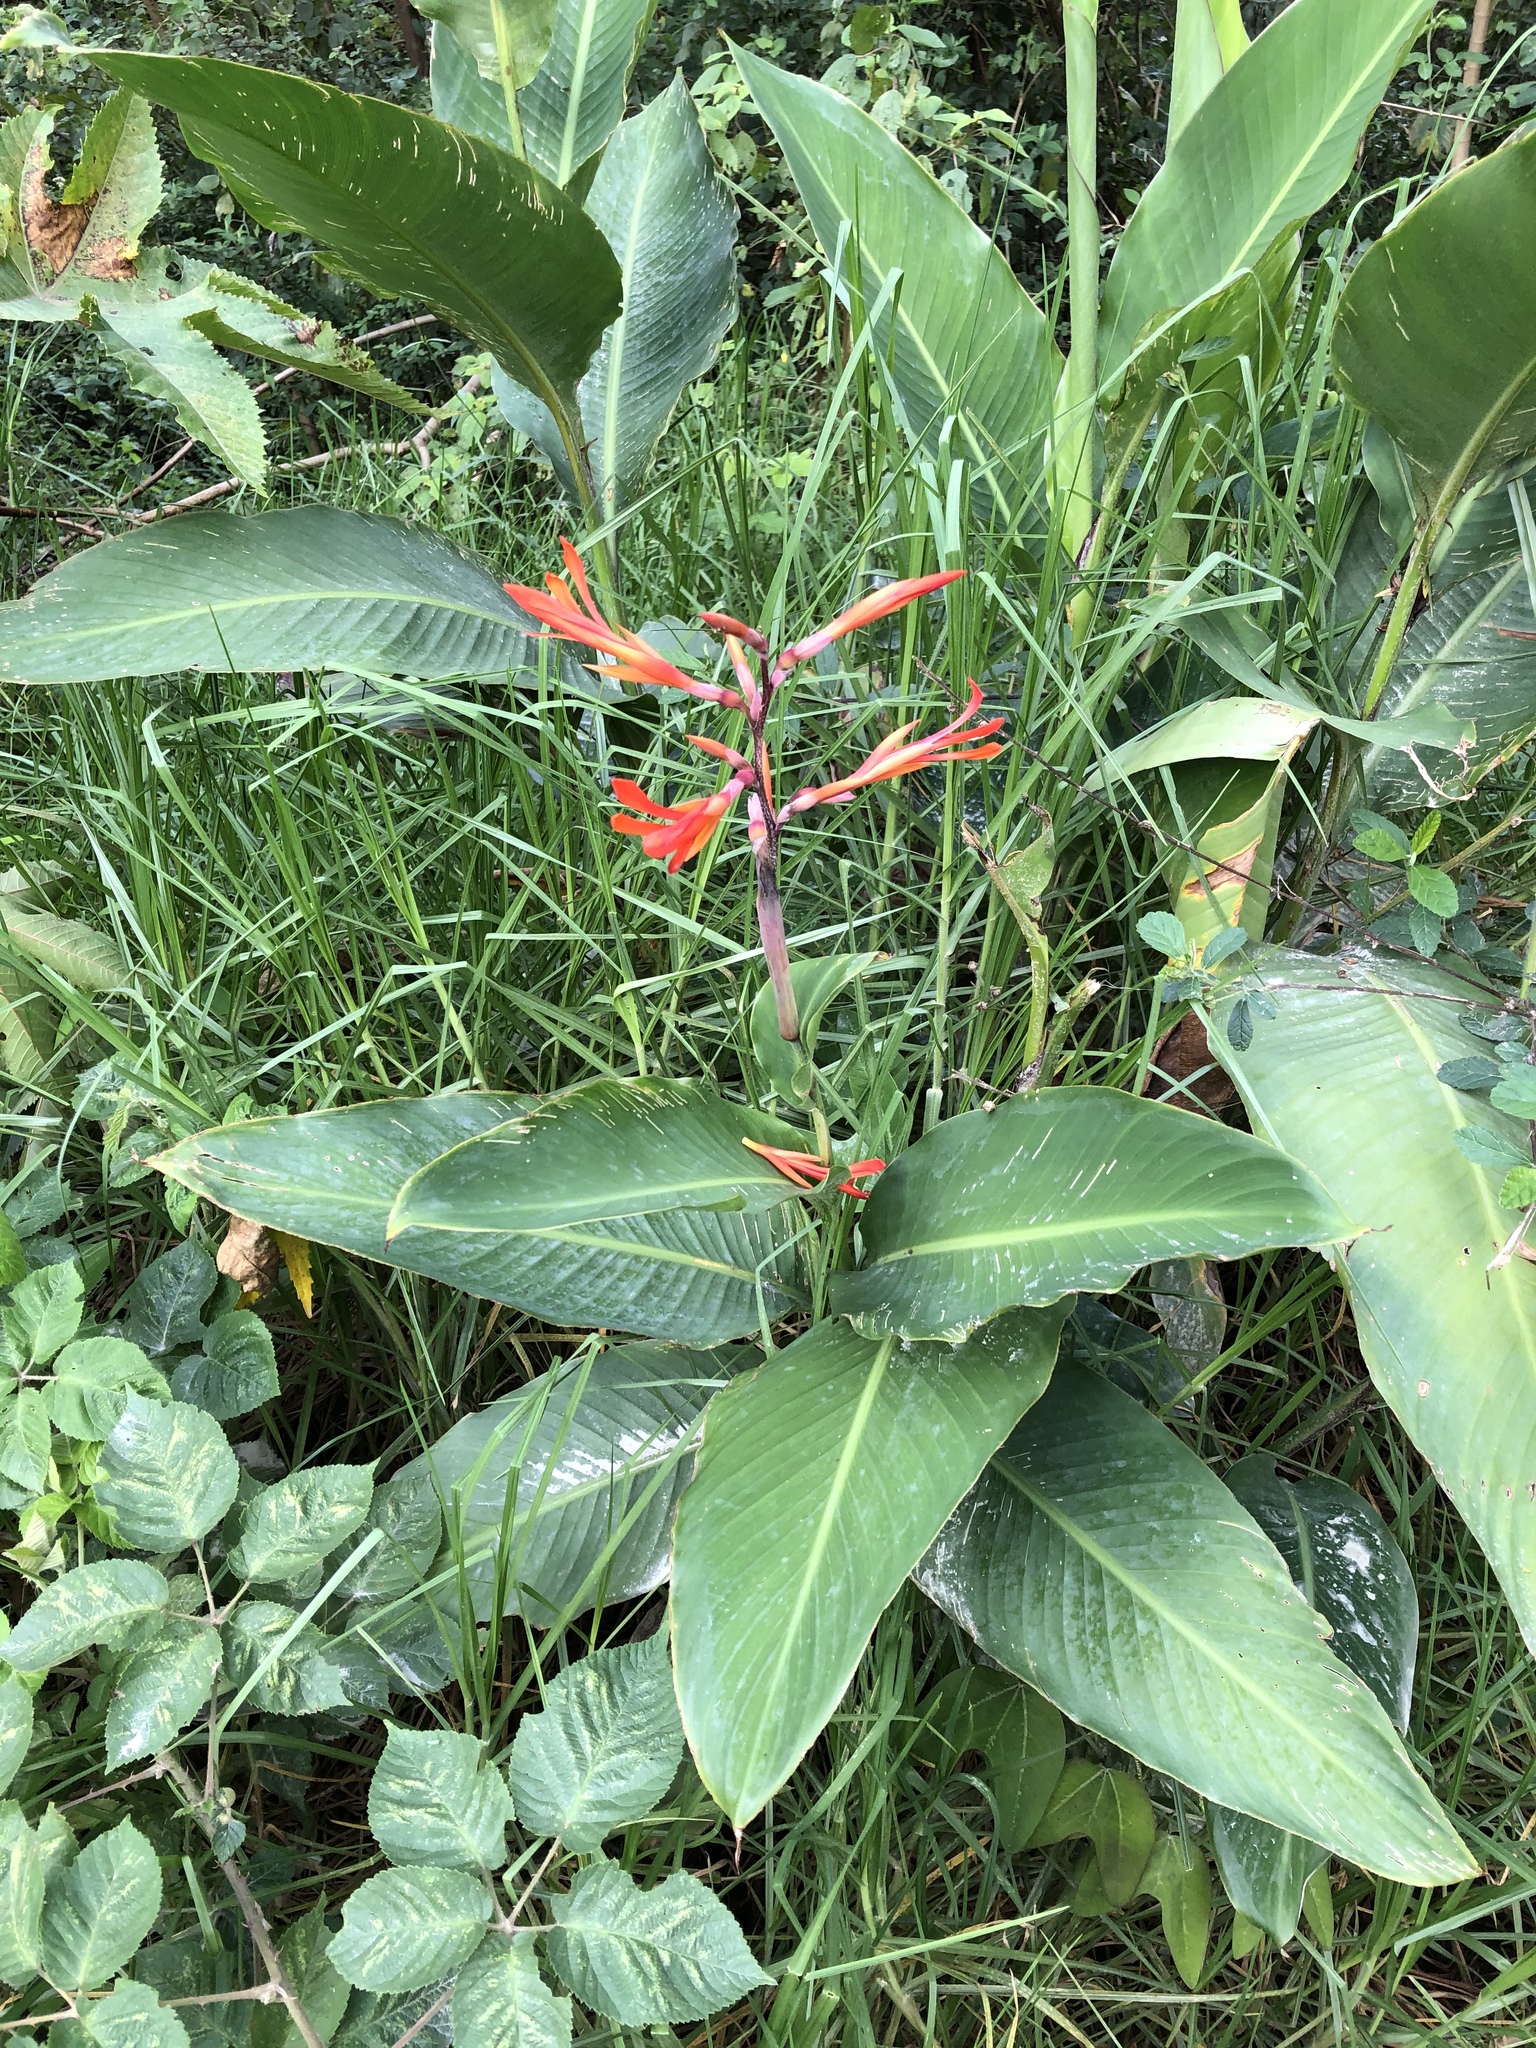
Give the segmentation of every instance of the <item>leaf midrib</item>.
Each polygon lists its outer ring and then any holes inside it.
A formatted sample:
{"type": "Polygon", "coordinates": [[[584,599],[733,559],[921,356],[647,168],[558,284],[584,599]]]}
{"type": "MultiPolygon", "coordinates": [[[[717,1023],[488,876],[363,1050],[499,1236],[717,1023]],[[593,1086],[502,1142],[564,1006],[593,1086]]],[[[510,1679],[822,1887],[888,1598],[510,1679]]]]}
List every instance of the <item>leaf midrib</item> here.
{"type": "Polygon", "coordinates": [[[526,637],[527,629],[488,610],[478,609],[464,601],[386,590],[351,589],[341,586],[296,592],[264,593],[243,598],[204,600],[155,614],[120,617],[97,627],[57,626],[29,598],[17,601],[28,606],[31,616],[50,628],[50,638],[64,645],[131,632],[139,632],[204,619],[283,607],[304,607],[318,604],[385,603],[412,611],[438,610],[489,623],[526,637]]]}
{"type": "MultiPolygon", "coordinates": [[[[1123,1231],[1155,1225],[1159,1228],[1202,1225],[1208,1229],[1219,1230],[1210,1209],[1175,1209],[1165,1203],[1143,1210],[1117,1214],[1096,1214],[1077,1222],[1026,1225],[903,1246],[866,1262],[861,1270],[870,1271],[911,1258],[990,1250],[1050,1242],[1072,1241],[1081,1237],[1096,1239],[1111,1231],[1123,1231]]],[[[1124,1261],[1112,1252],[1106,1252],[1103,1263],[1117,1266],[1124,1261]]],[[[1298,1189],[1298,1198],[1304,1198],[1305,1191],[1298,1189]]]]}

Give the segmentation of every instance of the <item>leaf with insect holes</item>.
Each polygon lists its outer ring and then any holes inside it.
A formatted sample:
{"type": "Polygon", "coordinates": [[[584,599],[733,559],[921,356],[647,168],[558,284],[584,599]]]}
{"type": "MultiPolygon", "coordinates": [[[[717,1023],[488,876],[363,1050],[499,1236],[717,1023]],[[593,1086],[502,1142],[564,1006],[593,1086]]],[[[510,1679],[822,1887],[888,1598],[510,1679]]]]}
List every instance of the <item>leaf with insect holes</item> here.
{"type": "Polygon", "coordinates": [[[368,1795],[368,1824],[384,1852],[395,1863],[471,1871],[499,1871],[506,1861],[505,1830],[513,1817],[513,1804],[500,1771],[485,1761],[479,1741],[473,1736],[445,1731],[393,1727],[388,1734],[384,1752],[374,1772],[368,1795]]]}

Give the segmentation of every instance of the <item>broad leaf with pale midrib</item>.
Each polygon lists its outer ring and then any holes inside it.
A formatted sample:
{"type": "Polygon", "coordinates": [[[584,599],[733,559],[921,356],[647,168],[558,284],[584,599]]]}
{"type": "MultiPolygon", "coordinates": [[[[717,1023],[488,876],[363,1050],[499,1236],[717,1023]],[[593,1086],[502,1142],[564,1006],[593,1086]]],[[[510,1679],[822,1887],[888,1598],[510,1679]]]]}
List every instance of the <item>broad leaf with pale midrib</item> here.
{"type": "Polygon", "coordinates": [[[651,0],[557,0],[551,42],[538,72],[519,96],[519,113],[530,162],[562,188],[603,147],[623,116],[626,83],[636,55],[637,37],[651,10],[651,0]]]}
{"type": "Polygon", "coordinates": [[[1470,1874],[1474,1866],[1371,1692],[1325,1647],[1324,1624],[1295,1589],[1274,1547],[1204,1464],[1136,1401],[1082,1367],[1059,1366],[1050,1387],[960,1507],[914,1575],[919,1585],[974,1634],[987,1653],[1034,1684],[1073,1718],[1207,1796],[1324,1843],[1368,1868],[1413,1883],[1441,1883],[1470,1874]]]}
{"type": "Polygon", "coordinates": [[[1499,1178],[1457,1150],[1455,1133],[1471,1127],[1523,1146],[1527,1130],[1479,1095],[1456,1091],[1436,1078],[1441,1064],[1487,1048],[1459,1027],[1458,1014],[1490,1014],[1497,1002],[1476,984],[1424,965],[1351,949],[1329,957],[1277,951],[1262,970],[1278,1011],[1239,1057],[1218,1028],[1210,1042],[1251,1106],[1255,1122],[1307,1163],[1325,1186],[1347,1196],[1366,1230],[1341,1263],[1370,1377],[1476,1536],[1503,1588],[1528,1643],[1536,1647],[1536,1506],[1529,1491],[1536,1468],[1536,1271],[1521,1258],[1488,1270],[1516,1219],[1499,1205],[1499,1178]]]}
{"type": "Polygon", "coordinates": [[[678,1696],[699,1773],[738,1827],[747,1824],[782,1785],[837,1707],[880,1614],[963,1494],[1049,1377],[1062,1319],[1061,1311],[1002,1317],[962,1347],[900,1346],[895,1338],[863,1339],[841,1321],[824,1321],[715,1398],[707,1416],[697,1472],[679,1507],[673,1565],[672,1609],[678,1696]]]}
{"type": "Polygon", "coordinates": [[[293,1235],[428,1275],[486,1298],[506,1301],[551,1322],[626,1330],[683,1343],[711,1345],[758,1330],[761,1305],[772,1319],[788,1311],[794,1292],[794,1210],[782,1206],[758,1215],[697,1209],[525,1232],[406,1230],[386,1240],[386,1223],[397,1194],[411,1176],[467,1139],[502,1126],[534,1107],[535,1097],[458,1093],[373,1103],[290,1118],[255,1120],[200,1134],[163,1153],[155,1162],[166,1175],[233,1212],[293,1235]]]}
{"type": "Polygon", "coordinates": [[[955,1339],[1009,1305],[1048,1305],[1071,1291],[1110,1292],[1146,1263],[1164,1257],[1230,1257],[1270,1246],[1330,1242],[1347,1235],[1350,1222],[1305,1171],[1256,1139],[1185,1112],[1103,1088],[1071,1086],[1015,1097],[995,1112],[975,1111],[944,1121],[883,1173],[860,1218],[864,1250],[859,1270],[832,1275],[832,1307],[870,1333],[894,1332],[908,1338],[955,1339]]]}

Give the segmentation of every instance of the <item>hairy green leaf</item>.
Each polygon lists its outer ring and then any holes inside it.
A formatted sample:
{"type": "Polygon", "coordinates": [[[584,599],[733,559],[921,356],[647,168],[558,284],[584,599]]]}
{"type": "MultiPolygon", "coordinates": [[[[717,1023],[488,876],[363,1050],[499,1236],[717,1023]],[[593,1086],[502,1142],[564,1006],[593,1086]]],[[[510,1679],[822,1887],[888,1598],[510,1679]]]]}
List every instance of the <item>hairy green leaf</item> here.
{"type": "Polygon", "coordinates": [[[16,1672],[43,1672],[75,1655],[89,1644],[104,1641],[164,1610],[169,1600],[168,1584],[160,1572],[139,1561],[108,1558],[76,1567],[45,1588],[4,1641],[3,1658],[16,1672]]]}
{"type": "Polygon", "coordinates": [[[494,1935],[487,1938],[481,1948],[460,1971],[454,1987],[452,2010],[455,2048],[568,2048],[572,2038],[571,2002],[550,1992],[540,1974],[532,1933],[523,1930],[507,1941],[494,1935]]]}
{"type": "Polygon", "coordinates": [[[727,1908],[693,1876],[679,1870],[647,1893],[617,1864],[598,1858],[577,1872],[568,1895],[553,1901],[554,1922],[546,1938],[553,1966],[584,2004],[622,2024],[636,2026],[704,2018],[770,1980],[754,1961],[737,1924],[727,1908]]]}
{"type": "Polygon", "coordinates": [[[207,1533],[233,1504],[239,1481],[239,1467],[220,1426],[204,1412],[181,1402],[161,1403],[130,1392],[122,1414],[102,1448],[95,1498],[111,1511],[117,1540],[123,1546],[158,1552],[177,1550],[207,1533]]]}
{"type": "Polygon", "coordinates": [[[559,1837],[568,1851],[594,1851],[610,1832],[651,1812],[670,1786],[682,1754],[682,1735],[666,1633],[664,1629],[643,1641],[594,1651],[557,1674],[545,1687],[543,1710],[523,1716],[513,1744],[510,1765],[512,1791],[522,1826],[531,1832],[559,1837]]]}
{"type": "Polygon", "coordinates": [[[372,1466],[329,1465],[302,1469],[263,1489],[243,1509],[240,1541],[229,1557],[232,1568],[248,1580],[270,1583],[294,1580],[354,1534],[366,1520],[373,1497],[372,1466]]]}
{"type": "Polygon", "coordinates": [[[448,1976],[466,1961],[479,1945],[492,1909],[490,1895],[478,1878],[453,1869],[399,1867],[374,1876],[350,1894],[343,1908],[341,1929],[330,1942],[329,1961],[347,1982],[365,1989],[405,1992],[448,1976]]]}
{"type": "Polygon", "coordinates": [[[499,1871],[506,1862],[505,1829],[513,1817],[513,1804],[501,1772],[484,1761],[480,1743],[472,1736],[444,1731],[392,1727],[368,1792],[369,1826],[387,1856],[397,1863],[475,1871],[499,1871]]]}
{"type": "Polygon", "coordinates": [[[129,1819],[93,1839],[73,1862],[49,1877],[41,1921],[40,1946],[43,1971],[53,1984],[71,1991],[93,1989],[121,1969],[138,1948],[159,1915],[162,1892],[162,1873],[152,1845],[129,1819]]]}
{"type": "Polygon", "coordinates": [[[162,1616],[158,1632],[129,1654],[114,1675],[105,1732],[108,1768],[164,1750],[206,1702],[223,1655],[219,1629],[207,1622],[175,1613],[162,1616]]]}

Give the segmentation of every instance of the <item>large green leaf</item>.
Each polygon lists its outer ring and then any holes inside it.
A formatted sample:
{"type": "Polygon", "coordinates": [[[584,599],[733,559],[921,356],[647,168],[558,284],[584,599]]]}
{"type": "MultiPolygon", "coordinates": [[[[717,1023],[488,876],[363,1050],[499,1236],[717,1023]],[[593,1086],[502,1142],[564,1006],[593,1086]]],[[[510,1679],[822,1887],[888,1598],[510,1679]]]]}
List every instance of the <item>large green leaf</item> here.
{"type": "Polygon", "coordinates": [[[969,458],[978,500],[1016,513],[1039,491],[1038,459],[1062,362],[1048,322],[1016,279],[999,248],[880,123],[825,85],[781,70],[739,48],[736,61],[759,109],[783,150],[824,252],[838,270],[840,291],[857,286],[868,314],[883,300],[871,334],[876,353],[886,361],[911,434],[936,454],[947,418],[958,418],[953,451],[969,458]]]}
{"type": "Polygon", "coordinates": [[[697,1471],[679,1507],[673,1562],[672,1611],[678,1697],[699,1773],[738,1828],[747,1824],[783,1784],[837,1707],[881,1612],[975,1478],[1050,1377],[1063,1314],[1020,1312],[997,1321],[961,1347],[899,1346],[894,1335],[867,1341],[839,1321],[824,1321],[717,1397],[707,1415],[697,1471]]]}
{"type": "Polygon", "coordinates": [[[1088,1369],[1065,1365],[956,1513],[914,1575],[924,1590],[973,1633],[987,1654],[1028,1679],[1074,1719],[1211,1798],[1317,1840],[1374,1870],[1415,1883],[1441,1883],[1469,1874],[1474,1866],[1446,1817],[1416,1775],[1394,1729],[1374,1697],[1325,1646],[1323,1621],[1297,1591],[1269,1540],[1208,1468],[1142,1405],[1088,1369]]]}
{"type": "Polygon", "coordinates": [[[1478,477],[1536,448],[1536,133],[1530,131],[1440,184],[1389,228],[1354,268],[1341,300],[1333,341],[1335,373],[1347,396],[1389,433],[1408,464],[1420,510],[1443,516],[1460,490],[1478,477]]]}
{"type": "Polygon", "coordinates": [[[1308,1164],[1324,1186],[1346,1199],[1364,1231],[1338,1265],[1352,1301],[1363,1356],[1378,1389],[1473,1531],[1503,1587],[1528,1642],[1536,1648],[1536,1514],[1529,1491],[1536,1464],[1536,1270],[1519,1258],[1488,1269],[1516,1219],[1499,1205],[1499,1177],[1458,1150],[1455,1134],[1471,1128],[1525,1148],[1526,1129],[1479,1096],[1457,1091],[1436,1079],[1441,1064],[1487,1049],[1458,1020],[1491,1012],[1496,1002],[1476,984],[1416,963],[1350,950],[1327,957],[1277,952],[1262,970],[1279,1015],[1257,1027],[1251,1047],[1236,1056],[1218,1029],[1210,1041],[1243,1093],[1255,1125],[1308,1164]]]}
{"type": "Polygon", "coordinates": [[[109,1768],[164,1749],[206,1702],[223,1654],[219,1630],[199,1617],[168,1613],[160,1619],[158,1633],[147,1628],[115,1674],[105,1730],[106,1755],[109,1768]]]}
{"type": "Polygon", "coordinates": [[[449,27],[446,13],[433,6],[434,21],[431,34],[430,89],[433,113],[442,121],[506,151],[513,147],[504,93],[495,78],[485,75],[464,40],[449,27]]]}
{"type": "Polygon", "coordinates": [[[1189,118],[1248,46],[1249,39],[1242,20],[1239,0],[1177,0],[1173,66],[1169,100],[1167,144],[1170,149],[1189,118]]]}
{"type": "Polygon", "coordinates": [[[41,1924],[41,1953],[44,1972],[52,1984],[72,1990],[95,1988],[123,1967],[144,1940],[159,1913],[163,1879],[154,1848],[127,1818],[109,1831],[96,1836],[70,1865],[54,1874],[48,1883],[41,1924]]]}
{"type": "Polygon", "coordinates": [[[536,1955],[534,1933],[524,1930],[513,1935],[510,1942],[492,1934],[459,1973],[453,1990],[452,2015],[456,2048],[570,2048],[572,2037],[571,2000],[553,1995],[544,1982],[536,1955]]]}
{"type": "Polygon", "coordinates": [[[793,1183],[746,1143],[750,1141],[796,1150],[802,1135],[695,1082],[650,1078],[588,1081],[462,1143],[417,1171],[400,1189],[387,1222],[388,1237],[413,1230],[480,1233],[581,1225],[680,1208],[772,1209],[792,1195],[793,1183]]]}
{"type": "MultiPolygon", "coordinates": [[[[556,12],[556,0],[425,0],[418,12],[444,27],[469,56],[503,105],[503,65],[516,90],[530,82],[548,53],[556,12]]],[[[435,63],[437,53],[435,37],[433,55],[435,63]]]]}
{"type": "Polygon", "coordinates": [[[111,1512],[114,1536],[120,1547],[159,1552],[175,1551],[206,1534],[234,1502],[239,1481],[239,1467],[220,1425],[202,1410],[180,1402],[164,1403],[132,1392],[126,1396],[123,1412],[102,1448],[94,1498],[111,1512]]]}
{"type": "Polygon", "coordinates": [[[652,11],[653,0],[557,0],[551,44],[539,70],[519,99],[519,113],[529,160],[558,186],[565,187],[604,145],[623,117],[627,79],[636,55],[638,38],[652,11]]]}
{"type": "Polygon", "coordinates": [[[1293,1938],[1300,1917],[1303,1894],[1311,1876],[1327,1859],[1327,1851],[1316,1843],[1212,1802],[1208,1809],[1212,1844],[1225,1887],[1234,1907],[1284,1946],[1293,1938]]]}
{"type": "Polygon", "coordinates": [[[421,1730],[392,1727],[368,1790],[368,1824],[386,1855],[398,1863],[497,1873],[506,1863],[505,1830],[514,1813],[502,1773],[484,1760],[481,1744],[474,1736],[441,1729],[421,1730]]]}
{"type": "Polygon", "coordinates": [[[161,1573],[145,1563],[123,1559],[102,1559],[75,1568],[45,1588],[4,1641],[4,1660],[18,1672],[43,1672],[77,1654],[84,1647],[142,1626],[164,1610],[169,1600],[168,1584],[161,1573]]]}
{"type": "Polygon", "coordinates": [[[476,1876],[460,1870],[410,1866],[388,1869],[352,1891],[343,1908],[341,1929],[331,1938],[329,1961],[345,1981],[361,1988],[383,1991],[409,1991],[451,1975],[478,1948],[493,1907],[491,1894],[476,1876]]]}
{"type": "Polygon", "coordinates": [[[230,1567],[242,1578],[260,1583],[280,1583],[297,1579],[361,1528],[369,1513],[373,1495],[372,1465],[330,1465],[300,1469],[253,1495],[242,1511],[240,1541],[230,1553],[230,1567]]]}
{"type": "MultiPolygon", "coordinates": [[[[1476,572],[1433,594],[1407,632],[1380,706],[1383,717],[1394,720],[1440,708],[1451,720],[1475,722],[1476,740],[1458,754],[1434,745],[1420,750],[1424,768],[1442,785],[1482,773],[1524,743],[1536,728],[1536,616],[1524,563],[1518,561],[1476,572]]],[[[1414,806],[1428,800],[1422,773],[1401,752],[1374,746],[1365,753],[1364,769],[1373,800],[1387,807],[1414,806]]]]}
{"type": "Polygon", "coordinates": [[[466,1139],[508,1123],[533,1106],[533,1097],[459,1093],[388,1101],[291,1118],[254,1120],[188,1139],[156,1160],[166,1175],[234,1212],[290,1234],[419,1272],[490,1299],[501,1299],[558,1324],[584,1324],[706,1345],[746,1334],[790,1308],[794,1273],[792,1208],[757,1214],[691,1210],[569,1227],[530,1229],[519,1233],[407,1230],[386,1241],[385,1226],[397,1194],[412,1175],[466,1139]]]}
{"type": "Polygon", "coordinates": [[[489,1613],[497,1551],[506,1533],[506,1608],[545,1624],[564,1611],[637,1596],[665,1582],[669,1566],[673,1512],[690,1469],[697,1417],[741,1359],[729,1351],[697,1352],[650,1344],[627,1344],[602,1352],[589,1367],[566,1366],[455,1425],[401,1475],[432,1477],[447,1508],[451,1554],[464,1550],[477,1609],[489,1613]]]}
{"type": "Polygon", "coordinates": [[[260,493],[267,487],[267,467],[264,432],[255,399],[247,382],[218,352],[207,335],[187,323],[185,306],[141,286],[131,289],[101,290],[97,296],[98,338],[123,367],[133,387],[151,397],[169,402],[183,431],[207,444],[238,478],[260,493]]]}
{"type": "Polygon", "coordinates": [[[544,397],[569,400],[605,329],[620,310],[619,266],[595,225],[547,180],[506,152],[410,110],[266,70],[217,60],[98,51],[101,66],[180,116],[192,149],[219,165],[237,198],[266,227],[312,236],[325,262],[385,297],[419,298],[544,397]]]}
{"type": "Polygon", "coordinates": [[[316,669],[344,662],[350,669],[428,677],[506,673],[529,666],[529,622],[484,567],[442,538],[395,519],[325,506],[304,506],[245,517],[222,513],[194,514],[81,551],[38,582],[26,597],[0,606],[0,678],[13,682],[53,683],[196,669],[224,672],[316,669]]]}
{"type": "MultiPolygon", "coordinates": [[[[1195,302],[1206,299],[1261,263],[1287,234],[1326,202],[1350,176],[1361,134],[1426,9],[1424,0],[1294,0],[1229,68],[1190,117],[1139,204],[1117,248],[1104,286],[1100,357],[1105,382],[1117,380],[1137,346],[1195,302]]],[[[1227,332],[1231,309],[1212,303],[1203,333],[1227,332]]],[[[1196,337],[1180,322],[1182,341],[1196,337]]]]}
{"type": "MultiPolygon", "coordinates": [[[[625,310],[604,337],[578,393],[590,467],[599,500],[610,512],[637,496],[655,445],[683,388],[711,365],[735,313],[735,213],[714,171],[688,88],[679,73],[668,91],[619,128],[604,153],[586,207],[620,258],[625,310]]],[[[531,436],[574,490],[555,421],[538,399],[497,370],[492,377],[500,409],[513,425],[531,436]]]]}
{"type": "Polygon", "coordinates": [[[331,323],[314,319],[249,280],[216,268],[193,264],[185,257],[177,259],[184,278],[195,278],[195,290],[181,294],[182,317],[200,333],[222,345],[247,352],[418,414],[427,409],[407,391],[382,374],[363,350],[340,335],[331,323]]]}
{"type": "Polygon", "coordinates": [[[832,1306],[868,1333],[954,1340],[1009,1305],[1048,1305],[1071,1291],[1112,1292],[1143,1264],[1165,1257],[1234,1257],[1269,1245],[1330,1243],[1350,1233],[1349,1219],[1308,1173],[1258,1140],[1182,1111],[1103,1088],[1071,1086],[1015,1097],[995,1112],[971,1112],[941,1123],[881,1175],[860,1219],[865,1254],[861,1268],[832,1278],[832,1306]]]}

